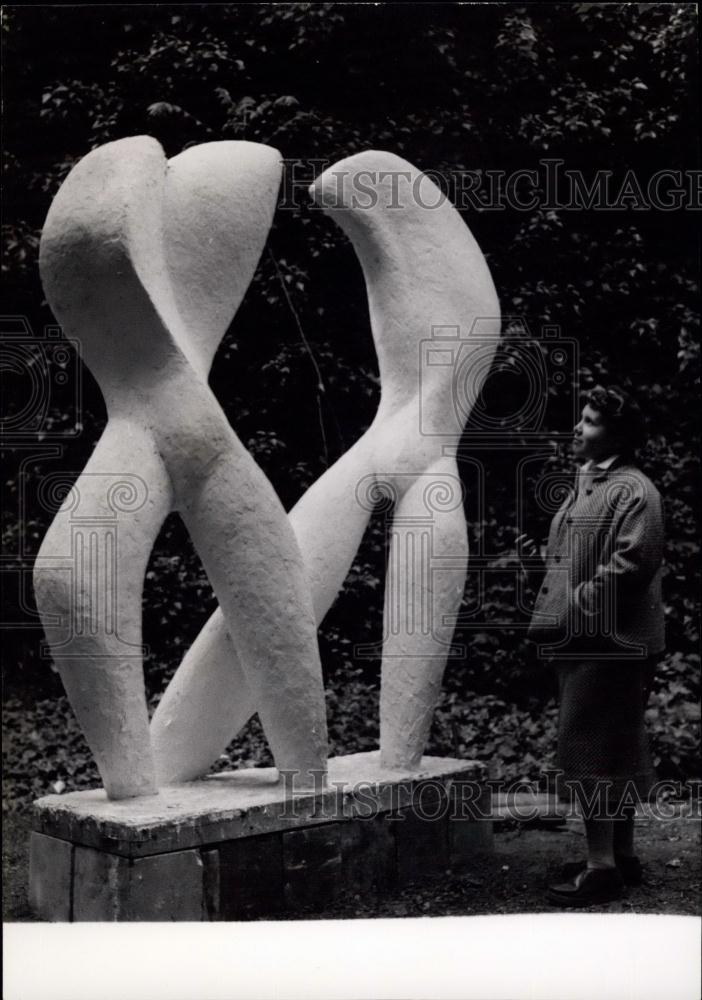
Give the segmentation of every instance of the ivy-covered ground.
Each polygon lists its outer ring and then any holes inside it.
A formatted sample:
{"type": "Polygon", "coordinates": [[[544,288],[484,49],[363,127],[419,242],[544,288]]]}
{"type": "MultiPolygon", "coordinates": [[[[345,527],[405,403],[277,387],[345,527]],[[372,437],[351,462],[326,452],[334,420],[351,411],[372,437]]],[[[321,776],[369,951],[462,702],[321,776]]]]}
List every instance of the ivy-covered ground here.
{"type": "MultiPolygon", "coordinates": [[[[427,752],[487,762],[492,777],[508,783],[524,780],[543,787],[547,770],[553,766],[556,739],[557,707],[554,699],[531,709],[491,694],[456,691],[449,678],[436,715],[427,752]]],[[[22,814],[36,797],[100,785],[98,771],[65,695],[32,701],[30,696],[7,698],[4,708],[3,764],[5,809],[22,814]]],[[[699,705],[692,701],[691,689],[680,682],[671,686],[666,677],[667,665],[662,663],[646,717],[658,776],[685,788],[685,780],[697,772],[699,748],[699,705]]],[[[359,670],[346,676],[336,675],[326,684],[331,756],[375,749],[378,744],[378,685],[363,680],[359,670]]],[[[224,770],[246,765],[271,766],[272,759],[258,719],[254,717],[215,764],[212,770],[224,770]]],[[[150,704],[154,708],[159,696],[153,696],[150,704]]]]}

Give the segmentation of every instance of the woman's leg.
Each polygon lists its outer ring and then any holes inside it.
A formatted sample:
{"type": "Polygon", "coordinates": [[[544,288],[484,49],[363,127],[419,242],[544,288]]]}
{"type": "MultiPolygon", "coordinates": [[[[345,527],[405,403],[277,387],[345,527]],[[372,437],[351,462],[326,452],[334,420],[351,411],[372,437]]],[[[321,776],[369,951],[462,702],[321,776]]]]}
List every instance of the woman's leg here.
{"type": "MultiPolygon", "coordinates": [[[[614,824],[614,835],[613,840],[615,856],[619,859],[625,858],[630,859],[636,859],[634,836],[635,824],[635,808],[631,804],[623,807],[614,824]]],[[[642,708],[644,712],[648,702],[660,656],[656,655],[648,658],[642,668],[642,708]]],[[[640,865],[636,877],[638,881],[641,877],[641,870],[640,865]]]]}
{"type": "Polygon", "coordinates": [[[634,837],[634,811],[633,807],[629,807],[622,811],[622,816],[617,818],[613,824],[614,828],[613,833],[613,840],[614,854],[618,857],[624,857],[631,858],[635,856],[634,837]]]}
{"type": "Polygon", "coordinates": [[[590,869],[615,868],[614,853],[614,823],[613,819],[591,818],[584,821],[587,843],[588,857],[586,866],[590,869]]]}

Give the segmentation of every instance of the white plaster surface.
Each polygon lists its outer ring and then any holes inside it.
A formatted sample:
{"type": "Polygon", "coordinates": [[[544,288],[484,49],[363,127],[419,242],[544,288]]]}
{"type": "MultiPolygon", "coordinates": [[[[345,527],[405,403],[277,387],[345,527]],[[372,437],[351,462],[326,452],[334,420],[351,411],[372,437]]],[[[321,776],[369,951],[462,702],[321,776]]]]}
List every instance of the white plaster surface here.
{"type": "MultiPolygon", "coordinates": [[[[374,423],[358,442],[304,494],[289,516],[305,561],[317,623],[321,621],[343,584],[377,500],[388,497],[394,509],[392,542],[386,586],[380,720],[382,761],[389,767],[417,767],[427,740],[463,590],[468,556],[467,534],[458,471],[452,453],[486,376],[500,333],[500,306],[484,256],[459,214],[429,178],[407,162],[388,152],[370,151],[345,159],[324,172],[311,187],[312,198],[343,228],[353,243],[364,271],[381,380],[381,401],[374,423]],[[444,363],[431,363],[438,349],[444,363]]],[[[159,771],[164,780],[183,781],[203,774],[257,707],[240,667],[233,663],[221,611],[215,612],[187,655],[166,692],[152,723],[159,771]]]]}
{"type": "Polygon", "coordinates": [[[194,782],[160,788],[159,793],[127,802],[111,801],[102,789],[47,796],[35,801],[35,824],[46,834],[85,844],[136,856],[186,848],[233,838],[332,821],[357,815],[368,817],[371,809],[381,811],[412,805],[418,783],[429,780],[448,790],[452,781],[483,782],[486,766],[478,762],[426,756],[414,768],[392,769],[383,766],[377,751],[328,759],[328,785],[324,791],[303,793],[293,799],[290,787],[274,768],[254,768],[216,774],[194,782]]]}
{"type": "Polygon", "coordinates": [[[40,267],[46,296],[67,335],[80,341],[82,355],[104,392],[109,418],[105,432],[44,540],[34,569],[37,603],[54,659],[111,798],[151,795],[158,787],[144,692],[141,652],[141,598],[145,566],[162,521],[171,510],[180,512],[215,590],[279,767],[323,770],[326,756],[326,717],[315,626],[298,546],[282,507],[267,479],[236,437],[206,382],[211,361],[252,277],[272,221],[282,165],[277,151],[254,143],[223,142],[194,147],[168,162],[156,140],[142,136],[114,142],[90,152],[71,172],[52,203],[41,238],[40,267]],[[112,528],[111,550],[100,560],[97,556],[107,531],[112,528]],[[76,543],[83,546],[83,559],[76,558],[76,543]],[[133,487],[126,497],[122,479],[133,487]]]}

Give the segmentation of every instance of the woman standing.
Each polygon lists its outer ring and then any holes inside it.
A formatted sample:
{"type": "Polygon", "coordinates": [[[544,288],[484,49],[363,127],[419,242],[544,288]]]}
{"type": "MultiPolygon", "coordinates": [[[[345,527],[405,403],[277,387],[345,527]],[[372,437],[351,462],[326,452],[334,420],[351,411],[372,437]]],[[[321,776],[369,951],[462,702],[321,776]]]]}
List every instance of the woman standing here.
{"type": "MultiPolygon", "coordinates": [[[[559,720],[557,762],[561,795],[578,801],[584,821],[587,843],[587,860],[566,865],[560,882],[548,887],[550,902],[567,907],[606,902],[620,897],[625,884],[640,884],[643,870],[634,850],[634,803],[647,800],[653,776],[644,723],[644,711],[655,666],[665,646],[661,585],[663,523],[660,494],[635,464],[635,451],[643,442],[643,416],[636,402],[620,388],[597,386],[586,395],[582,416],[574,431],[573,456],[581,464],[576,487],[552,520],[545,556],[545,576],[536,601],[528,635],[539,644],[539,654],[555,662],[559,688],[559,720]]],[[[534,542],[520,535],[517,548],[525,557],[535,554],[534,542]]]]}

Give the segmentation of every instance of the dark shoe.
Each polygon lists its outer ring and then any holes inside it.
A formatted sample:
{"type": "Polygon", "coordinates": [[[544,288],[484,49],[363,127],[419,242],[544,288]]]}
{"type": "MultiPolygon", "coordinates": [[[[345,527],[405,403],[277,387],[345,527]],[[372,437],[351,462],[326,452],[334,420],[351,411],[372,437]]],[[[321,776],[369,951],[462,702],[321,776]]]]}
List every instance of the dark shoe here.
{"type": "MultiPolygon", "coordinates": [[[[615,854],[615,860],[617,868],[621,874],[625,886],[640,886],[643,881],[643,867],[637,856],[626,856],[615,854]]],[[[559,881],[564,882],[572,880],[587,867],[585,861],[574,862],[567,862],[559,871],[559,881]]]]}
{"type": "Polygon", "coordinates": [[[577,877],[581,872],[585,871],[587,866],[586,861],[572,861],[565,864],[558,870],[558,883],[561,883],[571,881],[577,877]]]}
{"type": "Polygon", "coordinates": [[[589,869],[585,868],[573,880],[558,884],[549,886],[547,896],[550,903],[566,907],[581,907],[608,902],[621,898],[623,891],[623,877],[617,868],[597,869],[589,869]]]}

